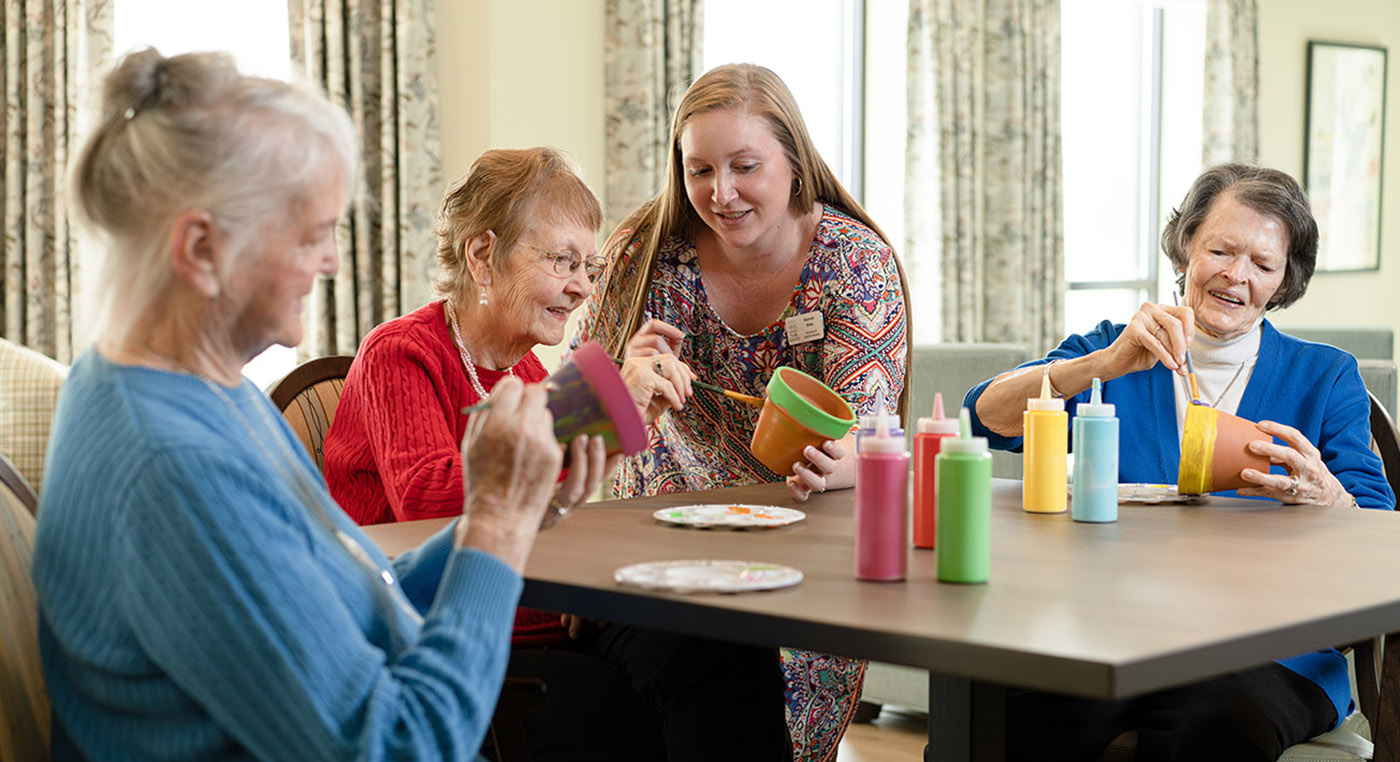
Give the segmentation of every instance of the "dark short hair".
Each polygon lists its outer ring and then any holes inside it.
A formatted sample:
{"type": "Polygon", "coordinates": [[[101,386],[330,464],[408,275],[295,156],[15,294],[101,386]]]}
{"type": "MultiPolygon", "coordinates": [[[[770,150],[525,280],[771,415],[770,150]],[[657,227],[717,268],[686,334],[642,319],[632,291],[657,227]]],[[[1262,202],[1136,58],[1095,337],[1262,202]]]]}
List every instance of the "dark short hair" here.
{"type": "Polygon", "coordinates": [[[1178,272],[1177,286],[1184,291],[1185,273],[1189,259],[1189,243],[1205,219],[1214,200],[1227,190],[1239,201],[1257,212],[1276,218],[1288,229],[1289,240],[1283,285],[1277,297],[1267,305],[1268,309],[1287,307],[1303,296],[1315,270],[1319,233],[1306,194],[1294,178],[1282,171],[1238,163],[1224,163],[1209,168],[1195,180],[1179,207],[1173,211],[1161,235],[1161,248],[1178,272]]]}

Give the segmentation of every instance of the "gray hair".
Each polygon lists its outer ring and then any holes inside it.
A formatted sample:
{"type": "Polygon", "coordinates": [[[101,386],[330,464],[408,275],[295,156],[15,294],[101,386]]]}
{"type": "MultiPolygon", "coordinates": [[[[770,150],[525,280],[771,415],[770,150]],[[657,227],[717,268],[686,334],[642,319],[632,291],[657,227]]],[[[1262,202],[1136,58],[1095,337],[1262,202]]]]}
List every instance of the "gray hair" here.
{"type": "Polygon", "coordinates": [[[231,237],[231,256],[218,274],[223,281],[257,249],[251,244],[266,227],[284,221],[298,202],[308,199],[316,180],[324,178],[329,164],[338,164],[347,200],[356,182],[357,150],[353,128],[346,112],[310,86],[242,75],[226,53],[193,53],[166,58],[152,47],[126,55],[105,78],[100,119],[71,168],[70,195],[77,220],[99,237],[106,251],[100,269],[99,316],[102,335],[123,342],[135,321],[149,309],[174,278],[167,261],[170,227],[179,216],[193,209],[206,210],[231,237]]]}
{"type": "Polygon", "coordinates": [[[1195,180],[1179,208],[1173,211],[1161,235],[1161,247],[1177,271],[1177,284],[1184,294],[1185,273],[1189,259],[1190,241],[1206,218],[1214,200],[1227,190],[1237,200],[1259,213],[1276,218],[1288,229],[1288,246],[1284,280],[1278,296],[1267,305],[1267,310],[1288,307],[1304,295],[1315,269],[1319,234],[1306,194],[1294,178],[1282,171],[1236,163],[1225,163],[1209,168],[1195,180]]]}

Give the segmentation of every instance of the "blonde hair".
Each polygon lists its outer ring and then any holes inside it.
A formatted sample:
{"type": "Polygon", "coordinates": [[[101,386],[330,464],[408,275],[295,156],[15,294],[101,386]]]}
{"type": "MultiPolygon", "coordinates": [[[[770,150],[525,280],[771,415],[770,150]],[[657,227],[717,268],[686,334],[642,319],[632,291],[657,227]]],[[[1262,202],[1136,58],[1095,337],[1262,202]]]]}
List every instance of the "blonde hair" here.
{"type": "MultiPolygon", "coordinates": [[[[659,251],[668,239],[679,238],[694,240],[705,224],[691,204],[685,188],[680,141],[684,128],[693,116],[718,110],[741,109],[766,121],[795,175],[798,188],[791,201],[793,212],[804,215],[818,201],[855,219],[871,229],[894,252],[893,244],[858,202],[845,189],[819,154],[809,135],[796,102],[781,78],[768,68],[751,64],[726,64],[707,71],[686,90],[672,118],[665,184],[660,193],[626,218],[611,235],[604,248],[612,259],[607,280],[602,287],[601,304],[616,320],[600,320],[598,337],[616,357],[622,355],[627,341],[641,326],[659,251]],[[635,246],[637,251],[624,269],[617,266],[623,252],[635,246]],[[604,334],[610,324],[617,333],[604,334]]],[[[906,367],[912,367],[912,331],[905,273],[896,255],[895,260],[905,309],[906,367]]],[[[901,413],[907,412],[908,392],[906,383],[897,406],[901,413]]]]}
{"type": "Polygon", "coordinates": [[[551,222],[566,221],[576,223],[596,233],[602,224],[602,211],[597,198],[580,177],[575,163],[564,153],[554,148],[536,147],[525,149],[499,149],[485,152],[475,161],[467,174],[452,185],[444,196],[435,231],[438,237],[437,256],[440,271],[435,286],[440,295],[463,299],[468,298],[474,281],[466,262],[466,246],[471,239],[488,231],[495,232],[496,240],[489,254],[492,270],[501,272],[514,245],[531,224],[538,222],[541,214],[549,214],[551,222]]]}
{"type": "Polygon", "coordinates": [[[101,238],[105,252],[100,268],[99,316],[102,336],[120,342],[175,278],[168,261],[170,227],[181,214],[194,209],[206,210],[231,237],[231,255],[218,273],[221,281],[255,251],[252,241],[266,226],[283,221],[296,203],[307,199],[316,180],[324,178],[328,162],[340,166],[344,197],[348,199],[356,177],[356,140],[348,115],[311,87],[242,75],[226,53],[193,53],[166,58],[152,47],[123,57],[104,80],[100,121],[81,149],[71,168],[70,193],[78,221],[101,238]]]}

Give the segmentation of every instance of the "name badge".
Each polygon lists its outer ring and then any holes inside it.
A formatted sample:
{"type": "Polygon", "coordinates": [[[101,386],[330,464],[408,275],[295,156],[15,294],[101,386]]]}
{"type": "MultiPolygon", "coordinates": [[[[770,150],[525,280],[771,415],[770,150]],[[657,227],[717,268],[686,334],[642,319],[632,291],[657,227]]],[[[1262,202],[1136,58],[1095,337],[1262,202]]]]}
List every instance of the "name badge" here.
{"type": "Polygon", "coordinates": [[[788,343],[792,345],[800,344],[824,338],[824,328],[823,313],[816,311],[794,315],[785,321],[785,327],[788,343]]]}

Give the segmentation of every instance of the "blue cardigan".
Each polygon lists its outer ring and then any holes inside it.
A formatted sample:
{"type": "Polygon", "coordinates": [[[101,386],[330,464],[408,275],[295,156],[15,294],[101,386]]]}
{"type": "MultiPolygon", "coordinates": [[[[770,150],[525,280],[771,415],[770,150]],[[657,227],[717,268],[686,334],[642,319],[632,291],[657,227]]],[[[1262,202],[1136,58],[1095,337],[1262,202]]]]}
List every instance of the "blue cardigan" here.
{"type": "MultiPolygon", "coordinates": [[[[1329,470],[1363,508],[1393,509],[1396,505],[1379,457],[1370,450],[1369,399],[1354,357],[1332,346],[1304,341],[1281,333],[1264,319],[1258,357],[1236,413],[1250,420],[1271,420],[1294,427],[1318,447],[1329,470]]],[[[1180,454],[1172,371],[1159,363],[1148,369],[1105,382],[1102,387],[1103,401],[1115,404],[1120,424],[1120,482],[1176,483],[1180,454]]],[[[1349,712],[1350,692],[1344,657],[1333,649],[1280,660],[1281,664],[1324,688],[1336,708],[1338,721],[1349,712]]],[[[1103,321],[1089,334],[1071,336],[1045,358],[1020,365],[1027,368],[1054,360],[1076,358],[1110,346],[1126,326],[1103,321]]],[[[971,410],[974,434],[987,437],[992,448],[1020,451],[1023,438],[1002,436],[989,431],[976,415],[976,403],[992,379],[971,388],[963,403],[971,410]]],[[[1067,410],[1072,420],[1078,404],[1088,402],[1090,393],[1086,391],[1067,399],[1067,410]]],[[[1274,473],[1285,473],[1283,467],[1275,465],[1274,473]]]]}
{"type": "Polygon", "coordinates": [[[192,376],[113,364],[90,350],[74,366],[58,402],[38,525],[33,569],[41,607],[40,649],[54,713],[54,760],[187,760],[474,759],[485,734],[508,660],[510,630],[523,580],[499,559],[477,550],[453,549],[451,527],[391,563],[331,500],[318,471],[269,399],[248,381],[222,395],[192,376]],[[336,529],[357,541],[375,570],[360,562],[300,500],[283,475],[298,470],[336,529]]]}

